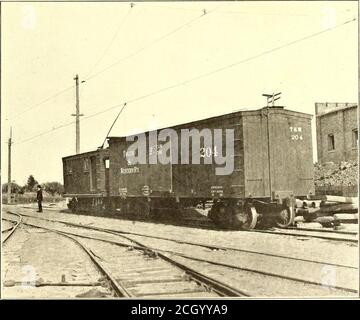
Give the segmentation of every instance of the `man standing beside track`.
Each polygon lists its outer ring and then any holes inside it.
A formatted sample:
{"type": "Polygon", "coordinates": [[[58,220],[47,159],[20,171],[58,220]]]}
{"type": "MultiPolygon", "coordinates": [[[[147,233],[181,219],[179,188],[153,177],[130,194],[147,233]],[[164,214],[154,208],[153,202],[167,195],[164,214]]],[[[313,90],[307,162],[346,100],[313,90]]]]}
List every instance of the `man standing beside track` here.
{"type": "Polygon", "coordinates": [[[41,185],[38,185],[37,188],[38,188],[37,193],[38,210],[37,212],[42,212],[42,204],[43,198],[41,185]]]}

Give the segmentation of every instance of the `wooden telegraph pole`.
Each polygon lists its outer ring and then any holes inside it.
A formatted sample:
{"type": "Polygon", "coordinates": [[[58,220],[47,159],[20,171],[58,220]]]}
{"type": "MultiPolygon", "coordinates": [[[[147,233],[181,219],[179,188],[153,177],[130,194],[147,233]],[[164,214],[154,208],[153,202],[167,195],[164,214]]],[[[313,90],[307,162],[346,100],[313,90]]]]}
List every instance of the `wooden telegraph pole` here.
{"type": "Polygon", "coordinates": [[[71,115],[76,117],[76,154],[79,154],[80,152],[80,116],[83,116],[83,114],[80,114],[79,97],[79,77],[77,73],[74,79],[76,82],[76,113],[71,115]]]}
{"type": "Polygon", "coordinates": [[[10,204],[11,202],[11,155],[12,137],[12,127],[10,127],[10,136],[8,140],[8,177],[7,194],[7,203],[10,204]]]}

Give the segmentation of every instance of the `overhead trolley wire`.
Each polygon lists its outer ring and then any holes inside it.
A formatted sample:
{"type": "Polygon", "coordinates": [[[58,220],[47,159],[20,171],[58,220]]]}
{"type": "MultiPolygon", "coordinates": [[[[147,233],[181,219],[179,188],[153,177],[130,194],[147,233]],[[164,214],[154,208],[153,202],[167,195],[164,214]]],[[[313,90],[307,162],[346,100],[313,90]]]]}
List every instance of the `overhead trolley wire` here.
{"type": "MultiPolygon", "coordinates": [[[[102,54],[89,71],[88,76],[88,78],[99,63],[100,63],[105,56],[112,45],[121,29],[129,15],[133,6],[135,5],[131,4],[130,3],[130,8],[124,16],[111,40],[105,49],[102,54]]],[[[75,87],[76,86],[72,85],[48,97],[36,104],[21,112],[12,118],[9,119],[12,120],[16,119],[24,114],[45,103],[75,87]]]]}
{"type": "MultiPolygon", "coordinates": [[[[167,33],[153,40],[153,41],[146,45],[129,55],[123,58],[94,75],[95,76],[96,76],[104,72],[123,61],[133,57],[140,53],[144,50],[150,47],[168,37],[184,28],[188,26],[202,17],[208,13],[204,8],[203,10],[203,14],[179,26],[167,33]]],[[[103,142],[101,147],[102,149],[105,143],[105,142],[117,120],[125,108],[127,104],[126,102],[125,102],[112,124],[103,142]]],[[[89,77],[88,80],[92,78],[93,77],[89,77]]],[[[218,5],[216,8],[219,7],[218,5]]],[[[114,108],[109,108],[112,109],[114,108]]]]}
{"type": "MultiPolygon", "coordinates": [[[[22,140],[18,142],[13,143],[13,145],[18,145],[27,142],[31,141],[42,136],[53,132],[59,129],[75,124],[76,122],[74,119],[73,121],[65,123],[61,125],[53,127],[53,128],[33,136],[26,139],[22,140]]],[[[83,121],[97,116],[119,107],[120,106],[124,104],[117,104],[110,107],[100,111],[87,116],[84,116],[82,120],[83,121]]]]}
{"type": "Polygon", "coordinates": [[[202,14],[179,26],[178,26],[169,32],[157,38],[140,48],[126,56],[116,61],[110,65],[101,70],[97,72],[85,79],[85,81],[87,81],[101,74],[119,64],[122,62],[127,60],[137,55],[146,49],[151,47],[157,43],[178,32],[198,20],[205,15],[204,13],[202,14]]]}
{"type": "Polygon", "coordinates": [[[262,52],[253,56],[224,66],[214,70],[199,75],[181,82],[156,90],[144,95],[135,98],[127,101],[131,103],[168,90],[172,89],[176,87],[185,85],[192,82],[209,76],[214,74],[236,66],[243,63],[250,61],[279,50],[284,48],[312,38],[322,34],[333,30],[358,19],[354,18],[345,22],[329,28],[320,31],[312,34],[284,44],[262,52]]]}
{"type": "MultiPolygon", "coordinates": [[[[194,81],[207,77],[211,75],[247,62],[256,59],[260,57],[282,49],[284,48],[312,38],[333,30],[355,21],[358,19],[354,18],[344,22],[317,32],[311,34],[307,36],[291,41],[284,44],[262,52],[253,56],[224,66],[205,73],[199,75],[181,82],[176,83],[172,85],[158,89],[143,95],[128,100],[124,103],[118,104],[115,105],[83,118],[83,120],[91,118],[99,115],[121,106],[126,107],[129,103],[133,103],[147,98],[151,96],[156,95],[174,88],[185,85],[194,81]]],[[[18,144],[31,140],[40,136],[75,123],[74,121],[69,123],[65,124],[43,133],[19,142],[15,144],[18,144]]]]}
{"type": "Polygon", "coordinates": [[[36,104],[30,107],[19,113],[13,117],[9,117],[11,118],[8,120],[12,120],[16,119],[29,111],[34,109],[39,106],[45,103],[62,94],[66,92],[75,87],[75,85],[70,85],[72,86],[67,87],[56,93],[48,97],[36,104]]]}
{"type": "MultiPolygon", "coordinates": [[[[91,75],[91,74],[95,68],[101,61],[108,51],[129,15],[131,7],[128,12],[124,17],[118,28],[118,30],[115,34],[113,38],[106,49],[105,49],[103,54],[91,69],[84,81],[88,81],[94,78],[115,66],[122,62],[127,60],[137,55],[146,49],[174,34],[186,27],[190,25],[205,15],[204,13],[199,16],[190,20],[185,23],[178,26],[169,32],[155,39],[146,45],[138,49],[132,53],[124,57],[101,70],[91,75]]],[[[25,113],[47,102],[65,92],[75,87],[76,86],[72,85],[54,94],[34,105],[24,111],[9,119],[9,120],[13,120],[19,117],[25,113]]],[[[213,10],[207,13],[215,12],[213,10]]]]}
{"type": "Polygon", "coordinates": [[[134,5],[131,2],[129,10],[127,12],[124,16],[119,25],[116,31],[110,41],[101,55],[95,63],[91,68],[88,74],[85,78],[88,78],[89,80],[89,77],[95,69],[103,59],[111,47],[117,37],[125,22],[129,16],[131,12],[134,5]]]}

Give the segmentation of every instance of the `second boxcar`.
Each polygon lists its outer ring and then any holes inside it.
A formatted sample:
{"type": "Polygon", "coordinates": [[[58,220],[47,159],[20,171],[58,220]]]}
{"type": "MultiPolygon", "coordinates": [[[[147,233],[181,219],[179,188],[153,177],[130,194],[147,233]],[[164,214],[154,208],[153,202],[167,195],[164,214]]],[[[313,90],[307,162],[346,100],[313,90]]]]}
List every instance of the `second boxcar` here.
{"type": "Polygon", "coordinates": [[[108,177],[109,171],[109,158],[107,149],[100,149],[66,157],[63,158],[63,176],[65,193],[64,196],[70,200],[69,204],[69,208],[78,210],[91,211],[101,210],[105,208],[109,185],[109,181],[108,177]]]}

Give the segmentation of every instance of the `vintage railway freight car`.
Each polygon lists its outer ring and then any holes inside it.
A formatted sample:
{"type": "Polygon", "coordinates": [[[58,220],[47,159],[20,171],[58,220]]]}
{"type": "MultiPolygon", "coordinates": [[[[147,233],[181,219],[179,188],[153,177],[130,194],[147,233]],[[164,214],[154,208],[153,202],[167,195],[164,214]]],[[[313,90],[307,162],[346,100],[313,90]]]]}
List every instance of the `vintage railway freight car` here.
{"type": "Polygon", "coordinates": [[[79,208],[86,210],[90,209],[95,210],[101,210],[103,207],[103,199],[107,197],[108,184],[109,163],[108,150],[106,149],[99,149],[97,150],[63,158],[63,175],[65,190],[65,196],[71,199],[70,206],[72,209],[79,208]]]}
{"type": "MultiPolygon", "coordinates": [[[[208,216],[220,225],[232,228],[252,229],[261,222],[270,221],[285,227],[294,222],[294,198],[303,198],[314,192],[311,126],[311,115],[287,110],[282,107],[267,107],[258,110],[250,111],[240,111],[129,137],[112,137],[108,139],[109,147],[105,150],[101,149],[88,154],[97,157],[99,170],[97,184],[92,191],[78,190],[77,194],[68,191],[76,187],[69,185],[75,182],[64,175],[66,195],[72,198],[71,207],[77,209],[101,208],[114,213],[146,217],[174,213],[178,215],[182,207],[193,206],[213,199],[213,205],[208,216]]],[[[65,169],[70,161],[84,162],[84,167],[79,174],[85,176],[85,154],[63,158],[65,169]]]]}

